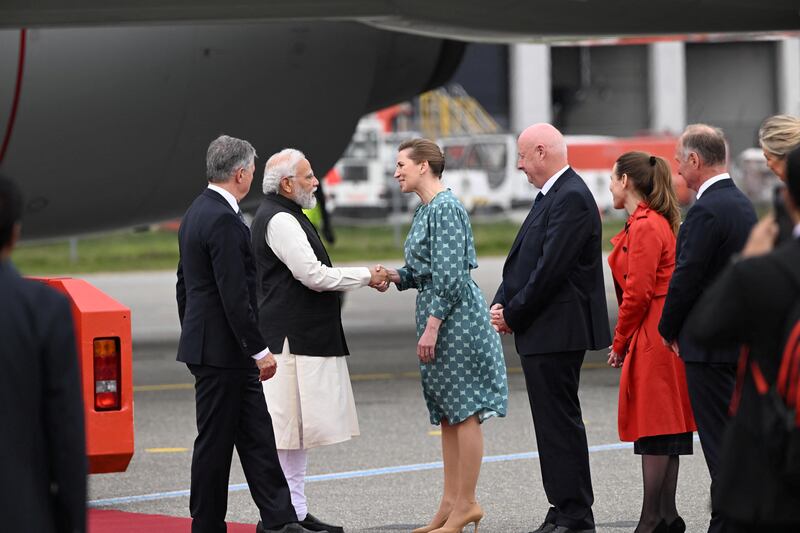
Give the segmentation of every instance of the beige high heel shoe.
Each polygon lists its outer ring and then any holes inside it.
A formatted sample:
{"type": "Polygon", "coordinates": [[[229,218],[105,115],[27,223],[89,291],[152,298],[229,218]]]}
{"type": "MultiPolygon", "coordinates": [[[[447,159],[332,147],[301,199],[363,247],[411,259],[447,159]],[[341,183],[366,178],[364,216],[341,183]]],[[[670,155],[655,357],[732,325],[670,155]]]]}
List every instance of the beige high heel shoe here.
{"type": "Polygon", "coordinates": [[[483,518],[484,514],[479,504],[475,502],[466,514],[452,521],[456,524],[453,526],[443,526],[437,529],[430,531],[430,533],[461,533],[464,528],[469,524],[474,523],[474,533],[478,533],[478,528],[480,520],[483,518]]]}
{"type": "Polygon", "coordinates": [[[426,526],[412,530],[412,533],[430,533],[435,530],[439,528],[443,527],[446,522],[449,515],[443,518],[439,521],[430,523],[426,526]]]}

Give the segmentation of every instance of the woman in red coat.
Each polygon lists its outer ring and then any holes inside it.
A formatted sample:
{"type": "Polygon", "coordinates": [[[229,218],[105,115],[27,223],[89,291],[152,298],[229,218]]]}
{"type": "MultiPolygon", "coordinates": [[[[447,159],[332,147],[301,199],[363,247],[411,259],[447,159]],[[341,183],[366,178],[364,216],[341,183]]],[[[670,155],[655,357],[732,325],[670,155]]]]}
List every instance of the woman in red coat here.
{"type": "Polygon", "coordinates": [[[644,495],[637,533],[685,532],[685,526],[676,509],[675,498],[680,455],[692,454],[692,433],[696,428],[689,400],[683,363],[662,341],[657,328],[675,261],[676,237],[680,221],[677,199],[672,187],[670,170],[666,160],[641,152],[629,152],[618,158],[612,173],[610,187],[616,209],[626,209],[630,216],[623,230],[612,239],[613,250],[608,259],[614,279],[619,305],[619,315],[609,359],[610,366],[622,367],[619,397],[618,427],[621,441],[634,441],[634,453],[642,456],[644,495]]]}

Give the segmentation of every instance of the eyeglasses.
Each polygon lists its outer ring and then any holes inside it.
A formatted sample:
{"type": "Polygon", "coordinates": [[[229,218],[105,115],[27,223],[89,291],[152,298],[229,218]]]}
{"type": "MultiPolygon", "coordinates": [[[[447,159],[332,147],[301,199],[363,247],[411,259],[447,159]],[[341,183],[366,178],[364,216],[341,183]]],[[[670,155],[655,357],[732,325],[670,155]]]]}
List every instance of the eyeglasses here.
{"type": "MultiPolygon", "coordinates": [[[[313,173],[310,174],[299,178],[304,179],[309,182],[313,181],[316,177],[313,173]]],[[[295,175],[292,175],[288,176],[283,176],[288,179],[296,178],[300,177],[295,175]]]]}

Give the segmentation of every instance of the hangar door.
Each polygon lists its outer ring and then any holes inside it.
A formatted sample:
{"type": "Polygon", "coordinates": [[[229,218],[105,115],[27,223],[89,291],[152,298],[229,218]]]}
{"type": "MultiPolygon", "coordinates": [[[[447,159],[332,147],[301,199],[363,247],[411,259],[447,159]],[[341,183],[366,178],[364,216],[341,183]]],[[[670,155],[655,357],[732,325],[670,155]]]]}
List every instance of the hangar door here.
{"type": "Polygon", "coordinates": [[[554,124],[566,134],[598,134],[620,136],[630,136],[646,130],[649,126],[648,95],[648,66],[647,47],[643,46],[597,46],[593,47],[555,46],[551,48],[553,114],[554,124]]]}
{"type": "Polygon", "coordinates": [[[763,119],[777,111],[776,64],[776,44],[772,42],[743,42],[739,43],[702,43],[686,44],[687,120],[689,124],[701,122],[721,127],[725,132],[730,142],[732,155],[736,155],[746,148],[757,145],[757,131],[763,119]]]}

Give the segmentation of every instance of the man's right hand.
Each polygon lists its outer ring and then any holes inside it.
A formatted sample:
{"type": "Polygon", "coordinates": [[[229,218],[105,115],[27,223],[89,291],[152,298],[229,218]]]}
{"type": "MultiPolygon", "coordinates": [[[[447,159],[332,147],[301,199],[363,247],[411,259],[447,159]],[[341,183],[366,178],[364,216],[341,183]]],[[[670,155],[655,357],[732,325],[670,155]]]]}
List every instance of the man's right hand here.
{"type": "Polygon", "coordinates": [[[388,288],[389,280],[389,274],[386,268],[381,265],[377,265],[368,268],[371,276],[369,286],[381,290],[385,290],[388,288]]]}
{"type": "Polygon", "coordinates": [[[259,381],[266,381],[275,375],[277,368],[277,362],[273,354],[269,353],[266,356],[256,361],[256,364],[259,370],[259,381]]]}

